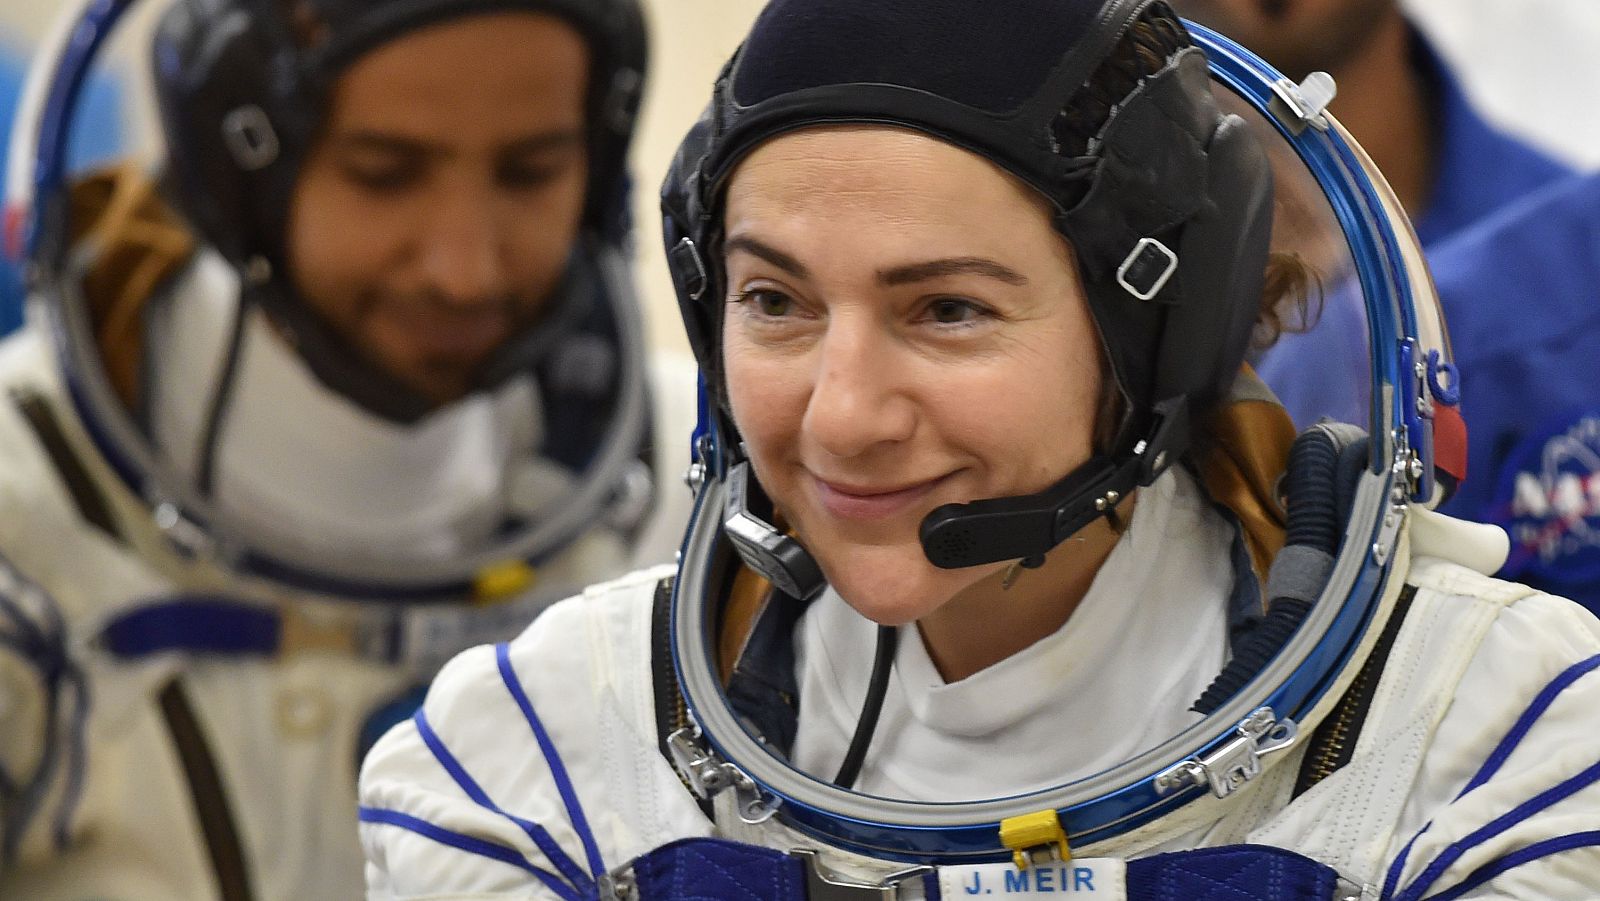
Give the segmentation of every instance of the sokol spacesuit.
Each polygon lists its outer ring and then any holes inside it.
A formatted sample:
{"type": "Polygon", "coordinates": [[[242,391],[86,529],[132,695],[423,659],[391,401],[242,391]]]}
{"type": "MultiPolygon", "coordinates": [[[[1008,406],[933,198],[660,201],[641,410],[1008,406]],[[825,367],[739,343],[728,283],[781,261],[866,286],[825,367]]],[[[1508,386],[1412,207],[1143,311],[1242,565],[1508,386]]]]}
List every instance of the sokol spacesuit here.
{"type": "Polygon", "coordinates": [[[36,315],[0,352],[0,895],[10,898],[348,898],[360,891],[354,775],[366,747],[415,707],[431,674],[460,649],[515,633],[553,601],[590,582],[671,557],[688,512],[683,488],[693,369],[674,390],[659,381],[673,370],[649,361],[625,260],[627,154],[646,59],[642,18],[631,0],[388,0],[384,2],[177,0],[160,20],[150,49],[165,141],[160,167],[68,174],[63,161],[77,90],[128,3],[87,4],[41,61],[22,125],[14,222],[27,228],[36,315]]]}
{"type": "Polygon", "coordinates": [[[558,606],[512,643],[472,650],[444,669],[420,712],[379,741],[363,768],[361,799],[371,898],[890,899],[1065,895],[1112,898],[1594,898],[1600,888],[1600,626],[1573,603],[1488,578],[1505,554],[1504,534],[1428,510],[1461,461],[1455,382],[1421,255],[1393,197],[1323,107],[1326,84],[1286,82],[1250,55],[1149,0],[981,3],[774,0],[728,68],[663,189],[668,252],[710,400],[700,439],[698,506],[678,567],[645,571],[558,606]],[[1242,364],[1247,343],[1307,321],[1318,275],[1350,271],[1367,299],[1373,386],[1363,427],[1323,423],[1297,437],[1271,391],[1242,364]]]}

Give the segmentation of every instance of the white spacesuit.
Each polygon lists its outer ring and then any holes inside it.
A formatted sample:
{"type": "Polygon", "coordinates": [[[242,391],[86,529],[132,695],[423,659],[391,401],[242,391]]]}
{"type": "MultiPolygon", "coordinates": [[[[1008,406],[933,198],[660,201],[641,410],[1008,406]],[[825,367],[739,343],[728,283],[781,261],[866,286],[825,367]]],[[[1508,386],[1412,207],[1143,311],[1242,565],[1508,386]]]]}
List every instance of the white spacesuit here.
{"type": "MultiPolygon", "coordinates": [[[[668,248],[688,329],[706,375],[696,514],[677,567],[646,570],[558,605],[514,642],[470,651],[443,669],[420,712],[379,741],[362,769],[361,814],[370,898],[877,899],[1076,896],[1121,899],[1595,898],[1600,890],[1600,624],[1573,603],[1489,578],[1506,554],[1505,534],[1430,511],[1460,467],[1454,372],[1421,256],[1392,195],[1330,116],[1324,82],[1294,85],[1216,34],[1181,28],[1162,2],[1026,0],[1004,21],[971,0],[929,0],[910,15],[889,2],[775,0],[730,65],[663,189],[668,248]],[[1120,430],[1094,445],[1090,459],[1043,491],[972,501],[937,494],[948,479],[879,491],[879,483],[793,490],[762,440],[782,387],[744,383],[764,334],[791,369],[817,368],[799,437],[833,454],[798,455],[808,468],[849,458],[849,437],[892,460],[947,448],[939,431],[990,426],[992,411],[949,414],[867,353],[905,343],[941,361],[942,390],[1005,352],[940,330],[936,351],[909,314],[853,317],[859,309],[921,310],[875,282],[927,231],[950,257],[904,268],[998,270],[1011,288],[1029,277],[975,226],[995,195],[1021,184],[1052,202],[1014,206],[1014,244],[1045,228],[1065,236],[1123,407],[1120,430]],[[1362,286],[1375,390],[1362,428],[1324,421],[1297,438],[1275,396],[1241,363],[1250,334],[1262,335],[1263,271],[1286,254],[1362,286]],[[948,606],[1003,631],[1028,592],[1068,560],[1094,559],[1093,579],[1063,617],[952,678],[948,652],[982,644],[935,630],[948,606]],[[933,568],[984,573],[914,623],[858,588],[895,596],[899,577],[942,587],[933,568]],[[826,414],[844,397],[880,399],[899,432],[850,431],[826,414]],[[969,203],[949,203],[946,142],[1003,171],[972,174],[969,203]],[[819,158],[821,176],[772,203],[759,191],[819,158]],[[921,165],[930,207],[908,204],[896,171],[921,165]],[[891,505],[918,490],[944,502],[913,505],[912,545],[891,505]],[[840,535],[819,534],[815,509],[831,502],[840,535]],[[968,68],[951,77],[939,48],[959,45],[968,68]],[[866,147],[896,147],[904,156],[825,157],[866,147]],[[859,208],[882,214],[883,241],[860,226],[859,208]],[[1209,423],[1204,442],[1188,434],[1186,411],[1209,423]],[[895,579],[861,580],[869,566],[894,567],[895,579]],[[818,237],[835,218],[857,227],[818,237]]],[[[968,281],[936,297],[971,295],[1011,316],[1003,290],[968,281]]],[[[948,321],[1027,338],[954,306],[948,321]]],[[[1000,446],[1028,448],[1033,436],[1006,433],[1000,446]]]]}
{"type": "MultiPolygon", "coordinates": [[[[1170,816],[1102,843],[1073,848],[1072,866],[1091,866],[1078,858],[1133,858],[1179,849],[1244,844],[1289,848],[1330,866],[1352,887],[1344,897],[1379,897],[1393,861],[1410,846],[1396,886],[1410,886],[1428,865],[1446,861],[1428,883],[1444,890],[1531,845],[1593,832],[1600,795],[1594,777],[1593,719],[1600,681],[1580,678],[1542,710],[1534,702],[1559,677],[1597,668],[1600,626],[1570,603],[1490,579],[1477,570],[1498,565],[1479,528],[1422,512],[1403,530],[1396,559],[1416,589],[1348,763],[1301,796],[1293,794],[1310,742],[1269,761],[1267,772],[1227,799],[1170,816]],[[1518,724],[1532,721],[1505,759],[1471,795],[1457,797],[1518,724]],[[1503,823],[1498,821],[1552,790],[1563,796],[1503,823]]],[[[648,606],[664,568],[592,589],[582,598],[556,607],[504,650],[515,677],[561,758],[606,868],[617,868],[673,841],[714,834],[783,851],[821,848],[829,869],[863,884],[877,882],[908,864],[849,855],[774,819],[753,827],[740,821],[732,789],[720,795],[715,827],[657,748],[648,606]]],[[[495,648],[479,648],[453,661],[435,682],[423,711],[436,738],[497,809],[473,801],[415,728],[396,730],[378,744],[365,766],[363,808],[398,812],[483,843],[481,847],[455,847],[426,831],[409,831],[369,812],[364,829],[369,862],[369,898],[550,897],[519,862],[561,873],[519,821],[536,823],[582,868],[587,858],[558,784],[504,679],[495,648]]],[[[1592,898],[1597,857],[1592,848],[1542,858],[1495,876],[1461,897],[1592,898]]],[[[1000,887],[1012,865],[940,868],[943,898],[963,898],[975,875],[1000,887]]],[[[1025,765],[1001,748],[982,762],[985,771],[1025,765]]]]}
{"type": "MultiPolygon", "coordinates": [[[[689,509],[681,483],[693,413],[693,365],[648,359],[622,249],[623,164],[644,60],[643,25],[632,2],[442,3],[310,4],[336,37],[386,41],[483,12],[548,13],[593,39],[593,79],[619,90],[593,93],[589,194],[582,226],[547,316],[497,363],[504,373],[458,399],[404,417],[368,404],[361,385],[410,400],[381,374],[318,352],[335,346],[310,318],[281,310],[296,299],[250,255],[242,200],[240,179],[294,178],[293,133],[273,95],[257,98],[283,154],[219,178],[234,160],[168,121],[170,166],[195,152],[216,189],[197,197],[129,166],[67,181],[59,164],[76,83],[103,39],[129,4],[87,4],[39,63],[27,126],[18,129],[30,184],[31,246],[35,293],[29,324],[0,347],[0,897],[24,899],[334,899],[358,895],[362,877],[356,826],[355,772],[368,745],[414,709],[437,667],[464,648],[514,635],[552,602],[595,580],[672,559],[689,509]]],[[[253,90],[224,71],[277,27],[252,5],[179,2],[169,11],[155,45],[161,101],[193,117],[245,108],[206,89],[253,90]],[[241,43],[212,40],[225,19],[241,43]]]]}

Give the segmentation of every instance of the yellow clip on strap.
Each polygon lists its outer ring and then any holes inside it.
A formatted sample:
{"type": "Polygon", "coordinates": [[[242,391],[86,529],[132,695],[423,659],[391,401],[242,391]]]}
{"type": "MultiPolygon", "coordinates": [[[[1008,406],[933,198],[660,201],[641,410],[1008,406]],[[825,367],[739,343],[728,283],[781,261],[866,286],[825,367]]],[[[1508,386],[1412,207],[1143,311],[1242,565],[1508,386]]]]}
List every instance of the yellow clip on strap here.
{"type": "Polygon", "coordinates": [[[1013,850],[1013,859],[1018,869],[1026,869],[1034,862],[1033,853],[1043,851],[1056,855],[1061,862],[1069,861],[1071,857],[1067,836],[1055,809],[1047,809],[1005,819],[1000,824],[1000,838],[1005,847],[1013,850]]]}
{"type": "Polygon", "coordinates": [[[491,604],[506,600],[531,588],[537,580],[537,571],[525,561],[513,559],[486,567],[479,571],[474,582],[475,601],[481,604],[491,604]]]}

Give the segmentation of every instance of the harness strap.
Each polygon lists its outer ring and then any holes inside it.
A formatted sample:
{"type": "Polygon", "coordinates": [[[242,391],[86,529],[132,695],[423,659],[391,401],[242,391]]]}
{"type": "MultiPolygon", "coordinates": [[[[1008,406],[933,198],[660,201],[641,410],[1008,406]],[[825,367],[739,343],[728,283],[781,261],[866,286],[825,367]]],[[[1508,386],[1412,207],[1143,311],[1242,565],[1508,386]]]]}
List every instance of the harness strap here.
{"type": "Polygon", "coordinates": [[[341,605],[311,604],[290,597],[271,605],[224,595],[182,593],[145,599],[111,617],[97,637],[102,647],[121,659],[137,659],[164,652],[250,658],[285,657],[304,652],[336,653],[420,673],[432,673],[465,648],[496,642],[522,628],[552,604],[570,594],[566,584],[534,588],[517,597],[484,606],[455,602],[405,604],[374,602],[341,605]]]}
{"type": "Polygon", "coordinates": [[[1332,868],[1285,849],[1266,846],[1238,845],[1163,854],[1134,860],[1090,859],[1040,865],[1021,870],[1009,863],[910,869],[879,884],[859,883],[823,872],[809,852],[784,853],[773,849],[713,838],[689,838],[654,849],[603,880],[600,898],[645,901],[738,901],[755,898],[777,901],[951,901],[969,896],[1056,898],[1065,895],[1116,901],[1193,901],[1210,897],[1235,901],[1330,901],[1343,887],[1332,868]]]}
{"type": "Polygon", "coordinates": [[[119,543],[124,539],[106,495],[95,481],[78,455],[72,448],[48,400],[36,388],[14,387],[9,393],[12,402],[30,427],[55,468],[70,498],[83,520],[119,543]]]}
{"type": "Polygon", "coordinates": [[[244,850],[222,777],[200,722],[180,682],[174,679],[160,694],[159,704],[189,787],[197,819],[210,859],[222,901],[250,901],[253,897],[244,850]]]}

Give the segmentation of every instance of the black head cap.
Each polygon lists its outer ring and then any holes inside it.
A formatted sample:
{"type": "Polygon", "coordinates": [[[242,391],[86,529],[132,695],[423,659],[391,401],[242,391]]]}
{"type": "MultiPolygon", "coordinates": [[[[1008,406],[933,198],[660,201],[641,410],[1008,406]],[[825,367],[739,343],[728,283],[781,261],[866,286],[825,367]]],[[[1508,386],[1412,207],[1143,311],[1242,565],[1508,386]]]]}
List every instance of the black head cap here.
{"type": "Polygon", "coordinates": [[[1213,98],[1205,59],[1169,8],[1159,0],[1015,0],[1002,12],[981,0],[773,0],[718,81],[712,103],[684,143],[663,189],[667,247],[692,345],[708,373],[717,373],[716,336],[721,295],[716,261],[706,257],[718,237],[720,190],[730,172],[755,145],[787,131],[825,123],[882,123],[919,130],[988,158],[1040,191],[1056,208],[1056,227],[1075,248],[1090,307],[1130,415],[1122,444],[1132,447],[1156,404],[1179,397],[1202,403],[1223,395],[1239,365],[1258,309],[1270,230],[1272,185],[1266,156],[1239,118],[1221,113],[1213,98]],[[1140,21],[1159,21],[1155,41],[1134,30],[1140,21]],[[1133,67],[1133,77],[1107,75],[1120,62],[1133,67]],[[1085,133],[1082,110],[1102,109],[1085,133]]]}
{"type": "Polygon", "coordinates": [[[638,0],[176,0],[161,20],[152,48],[156,90],[168,149],[169,177],[177,203],[204,238],[237,264],[259,256],[275,262],[280,258],[289,199],[300,168],[324,116],[329,84],[343,68],[366,51],[419,27],[471,14],[507,11],[544,12],[567,20],[588,39],[592,58],[588,100],[591,180],[585,216],[586,228],[606,241],[618,242],[626,229],[626,157],[639,102],[646,62],[646,34],[638,0]]]}

